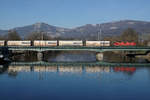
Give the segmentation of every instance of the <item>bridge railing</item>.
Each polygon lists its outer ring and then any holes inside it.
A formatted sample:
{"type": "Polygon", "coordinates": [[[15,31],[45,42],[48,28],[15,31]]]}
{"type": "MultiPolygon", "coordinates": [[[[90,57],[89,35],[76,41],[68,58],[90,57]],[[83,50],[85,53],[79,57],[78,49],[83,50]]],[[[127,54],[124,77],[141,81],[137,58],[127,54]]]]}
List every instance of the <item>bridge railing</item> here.
{"type": "Polygon", "coordinates": [[[132,48],[130,49],[134,48],[132,49],[136,48],[134,49],[139,48],[150,48],[149,46],[107,46],[95,47],[89,46],[91,47],[87,46],[5,46],[8,48],[35,48],[35,49],[39,48],[43,49],[41,48],[47,49],[45,48],[49,48],[60,49],[58,48],[66,49],[70,49],[74,48],[72,49],[79,48],[84,49],[85,47],[85,49],[89,48],[92,49],[90,48],[97,49],[119,49],[117,48],[121,49],[132,48]]]}
{"type": "Polygon", "coordinates": [[[101,50],[105,49],[103,50],[112,49],[112,50],[115,49],[113,50],[117,49],[118,51],[118,49],[122,50],[127,49],[139,49],[137,50],[142,49],[150,49],[150,47],[138,46],[127,46],[129,47],[125,46],[127,47],[119,46],[111,46],[103,47],[105,46],[101,47],[94,47],[80,46],[56,46],[50,47],[46,46],[48,47],[36,46],[7,46],[3,47],[0,47],[0,49],[6,48],[5,49],[7,48],[9,50],[57,50],[62,49],[60,50],[64,49],[65,51],[65,49],[72,50],[78,50],[76,49],[81,50],[95,50],[93,49],[97,50],[101,50]]]}

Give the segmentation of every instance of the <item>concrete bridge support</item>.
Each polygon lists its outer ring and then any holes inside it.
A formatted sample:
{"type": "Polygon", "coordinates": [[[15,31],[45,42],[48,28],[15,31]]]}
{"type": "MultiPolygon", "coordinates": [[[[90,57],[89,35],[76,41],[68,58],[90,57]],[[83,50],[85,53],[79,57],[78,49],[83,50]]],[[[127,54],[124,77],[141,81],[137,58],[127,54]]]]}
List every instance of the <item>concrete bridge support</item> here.
{"type": "Polygon", "coordinates": [[[44,60],[43,59],[43,53],[41,52],[37,52],[37,59],[40,61],[44,60]]]}
{"type": "Polygon", "coordinates": [[[96,60],[98,61],[102,61],[103,59],[103,53],[102,52],[98,52],[97,54],[96,52],[96,60]]]}

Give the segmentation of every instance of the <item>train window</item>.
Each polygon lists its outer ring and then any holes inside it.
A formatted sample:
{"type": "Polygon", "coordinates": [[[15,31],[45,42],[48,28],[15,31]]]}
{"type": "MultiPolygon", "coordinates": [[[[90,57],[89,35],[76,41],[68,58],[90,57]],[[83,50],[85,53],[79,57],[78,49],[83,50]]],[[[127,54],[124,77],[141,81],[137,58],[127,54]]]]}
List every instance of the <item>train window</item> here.
{"type": "Polygon", "coordinates": [[[76,42],[72,43],[75,44],[80,44],[82,43],[76,42]]]}
{"type": "Polygon", "coordinates": [[[48,44],[56,44],[58,42],[56,42],[50,41],[52,42],[48,42],[48,44]]]}
{"type": "Polygon", "coordinates": [[[22,42],[22,44],[30,44],[30,42],[22,42]]]}

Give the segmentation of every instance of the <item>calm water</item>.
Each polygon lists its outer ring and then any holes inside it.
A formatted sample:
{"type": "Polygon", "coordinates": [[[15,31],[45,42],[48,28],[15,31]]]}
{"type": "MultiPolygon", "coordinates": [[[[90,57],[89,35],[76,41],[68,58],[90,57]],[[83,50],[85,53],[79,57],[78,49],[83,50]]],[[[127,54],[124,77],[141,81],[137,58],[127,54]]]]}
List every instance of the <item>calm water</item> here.
{"type": "MultiPolygon", "coordinates": [[[[114,67],[108,66],[38,66],[40,65],[34,66],[18,66],[4,65],[6,66],[0,65],[0,100],[150,100],[150,67],[128,67],[118,66],[114,67]]],[[[53,57],[49,57],[48,61],[84,61],[95,60],[94,54],[90,54],[90,56],[85,53],[81,54],[70,53],[70,54],[63,53],[53,57]]],[[[132,61],[137,61],[136,59],[132,61]]],[[[142,61],[144,60],[139,60],[142,61]]]]}

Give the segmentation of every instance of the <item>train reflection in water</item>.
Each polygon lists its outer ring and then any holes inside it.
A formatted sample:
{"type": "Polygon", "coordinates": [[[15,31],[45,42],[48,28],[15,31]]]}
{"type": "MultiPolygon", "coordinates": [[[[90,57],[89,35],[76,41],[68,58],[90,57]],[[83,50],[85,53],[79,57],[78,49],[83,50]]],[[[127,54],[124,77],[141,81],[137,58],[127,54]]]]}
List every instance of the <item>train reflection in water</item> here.
{"type": "Polygon", "coordinates": [[[65,73],[72,73],[79,74],[84,72],[87,73],[98,73],[103,72],[107,73],[112,72],[116,72],[131,73],[133,74],[135,72],[137,68],[135,67],[117,67],[101,66],[10,66],[6,67],[7,66],[3,67],[0,67],[0,72],[1,74],[6,73],[8,74],[17,73],[17,74],[21,72],[33,72],[31,71],[36,72],[50,72],[65,73]]]}
{"type": "Polygon", "coordinates": [[[113,70],[117,72],[121,71],[124,72],[132,72],[136,71],[136,68],[134,67],[114,67],[113,70]]]}
{"type": "Polygon", "coordinates": [[[33,68],[34,72],[57,72],[57,67],[55,66],[46,67],[44,66],[34,66],[33,68]]]}
{"type": "Polygon", "coordinates": [[[108,67],[104,67],[94,66],[92,67],[85,67],[86,72],[94,73],[95,72],[110,72],[111,70],[110,69],[112,68],[108,67]]]}
{"type": "Polygon", "coordinates": [[[27,66],[9,66],[8,68],[8,72],[13,72],[11,71],[16,72],[28,72],[32,71],[37,72],[62,72],[77,73],[82,73],[83,71],[89,73],[104,72],[109,72],[111,71],[111,67],[107,67],[95,66],[90,66],[92,67],[86,66],[33,66],[35,67],[27,66]]]}
{"type": "Polygon", "coordinates": [[[82,66],[66,66],[68,67],[64,66],[60,66],[59,68],[58,66],[58,71],[62,73],[68,72],[75,73],[82,73],[83,69],[82,66]]]}

